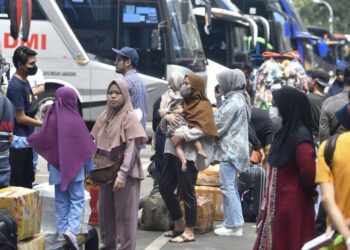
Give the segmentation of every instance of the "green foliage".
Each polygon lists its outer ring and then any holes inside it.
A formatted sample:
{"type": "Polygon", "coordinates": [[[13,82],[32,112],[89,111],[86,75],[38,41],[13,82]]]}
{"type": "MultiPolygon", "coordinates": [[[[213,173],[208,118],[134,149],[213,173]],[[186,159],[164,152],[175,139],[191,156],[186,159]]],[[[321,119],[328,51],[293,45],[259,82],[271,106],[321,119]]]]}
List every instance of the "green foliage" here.
{"type": "MultiPolygon", "coordinates": [[[[300,15],[305,23],[305,25],[319,25],[325,27],[329,27],[329,23],[328,21],[329,17],[329,13],[326,7],[322,4],[316,4],[311,0],[293,0],[293,2],[300,14],[300,15]]],[[[333,20],[334,33],[345,33],[350,34],[350,7],[349,0],[327,0],[330,5],[332,6],[334,14],[334,22],[333,20]]]]}

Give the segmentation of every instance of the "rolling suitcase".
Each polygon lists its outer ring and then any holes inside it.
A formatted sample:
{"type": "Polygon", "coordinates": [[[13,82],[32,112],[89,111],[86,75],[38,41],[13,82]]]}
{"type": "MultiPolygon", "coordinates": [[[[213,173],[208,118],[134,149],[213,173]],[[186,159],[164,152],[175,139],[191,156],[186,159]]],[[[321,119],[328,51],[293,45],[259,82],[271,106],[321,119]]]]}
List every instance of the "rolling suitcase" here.
{"type": "Polygon", "coordinates": [[[7,214],[4,214],[0,215],[0,250],[13,250],[17,249],[17,226],[15,218],[7,214]]]}
{"type": "Polygon", "coordinates": [[[260,205],[263,199],[266,177],[265,170],[259,166],[253,165],[246,171],[240,173],[238,180],[238,186],[239,192],[241,199],[242,209],[244,218],[246,221],[255,222],[260,210],[260,205]]]}

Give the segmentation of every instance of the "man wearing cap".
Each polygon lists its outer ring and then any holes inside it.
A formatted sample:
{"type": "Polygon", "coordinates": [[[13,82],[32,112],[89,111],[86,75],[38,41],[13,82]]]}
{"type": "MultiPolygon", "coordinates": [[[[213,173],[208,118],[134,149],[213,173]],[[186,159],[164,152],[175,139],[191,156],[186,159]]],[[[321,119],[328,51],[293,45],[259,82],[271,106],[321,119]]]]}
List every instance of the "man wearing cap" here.
{"type": "Polygon", "coordinates": [[[141,120],[142,126],[146,129],[147,108],[148,100],[147,92],[145,84],[142,80],[138,75],[136,71],[136,67],[138,64],[139,57],[135,49],[128,47],[124,47],[119,50],[112,48],[112,49],[117,55],[115,63],[116,68],[116,72],[121,74],[124,76],[124,80],[127,82],[128,86],[129,93],[131,97],[131,101],[134,109],[140,109],[142,112],[142,116],[141,120]]]}
{"type": "Polygon", "coordinates": [[[337,138],[332,159],[329,166],[325,159],[325,152],[326,142],[322,143],[319,150],[316,171],[316,182],[320,184],[322,201],[327,214],[331,222],[333,228],[337,230],[343,237],[346,247],[340,248],[338,249],[350,249],[350,232],[349,228],[350,224],[350,205],[349,201],[350,191],[350,185],[349,181],[350,177],[350,158],[348,153],[350,146],[350,102],[349,104],[350,96],[349,92],[349,99],[345,105],[340,110],[336,112],[335,116],[342,125],[348,132],[342,134],[337,138]]]}
{"type": "Polygon", "coordinates": [[[344,76],[344,88],[342,92],[325,100],[322,107],[320,118],[319,135],[320,133],[320,144],[330,136],[335,134],[339,134],[345,131],[344,127],[340,123],[335,116],[335,112],[345,105],[348,101],[348,93],[350,90],[350,65],[345,69],[344,76]]]}
{"type": "Polygon", "coordinates": [[[344,70],[340,69],[337,69],[336,72],[336,78],[332,85],[329,89],[327,94],[329,97],[334,96],[342,92],[343,90],[344,74],[344,70]]]}
{"type": "Polygon", "coordinates": [[[330,86],[329,82],[328,84],[330,78],[328,73],[323,70],[317,70],[312,73],[311,78],[311,83],[309,87],[309,90],[310,94],[308,95],[308,99],[310,104],[311,110],[311,119],[312,131],[314,139],[315,144],[319,145],[319,124],[322,105],[324,101],[325,101],[327,97],[326,97],[324,92],[325,88],[330,86]]]}

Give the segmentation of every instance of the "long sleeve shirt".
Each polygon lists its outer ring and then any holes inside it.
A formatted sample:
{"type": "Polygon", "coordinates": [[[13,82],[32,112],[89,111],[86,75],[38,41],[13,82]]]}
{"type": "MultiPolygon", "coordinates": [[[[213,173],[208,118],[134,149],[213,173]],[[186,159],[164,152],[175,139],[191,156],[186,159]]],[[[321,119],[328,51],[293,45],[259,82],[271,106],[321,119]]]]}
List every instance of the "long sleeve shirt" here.
{"type": "Polygon", "coordinates": [[[345,132],[345,129],[339,123],[339,122],[335,116],[335,113],[339,110],[345,105],[349,102],[348,96],[348,92],[344,91],[337,95],[330,97],[324,101],[322,107],[321,111],[319,127],[320,143],[329,138],[331,135],[339,133],[345,132]]]}
{"type": "Polygon", "coordinates": [[[249,107],[245,103],[243,95],[239,93],[236,93],[226,99],[219,108],[215,116],[215,121],[217,129],[219,133],[219,139],[215,145],[214,160],[221,161],[228,161],[233,163],[239,171],[242,171],[249,166],[250,162],[249,156],[248,133],[248,123],[249,121],[248,112],[249,107]]]}

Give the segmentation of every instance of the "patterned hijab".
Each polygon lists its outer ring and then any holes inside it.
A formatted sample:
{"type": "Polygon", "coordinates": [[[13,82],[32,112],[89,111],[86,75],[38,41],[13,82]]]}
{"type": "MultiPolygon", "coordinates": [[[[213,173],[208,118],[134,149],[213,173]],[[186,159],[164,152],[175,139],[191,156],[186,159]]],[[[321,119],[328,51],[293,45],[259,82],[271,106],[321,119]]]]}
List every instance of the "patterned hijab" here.
{"type": "Polygon", "coordinates": [[[162,96],[161,102],[160,105],[160,109],[168,109],[169,107],[170,102],[177,98],[179,98],[181,97],[179,91],[181,87],[183,84],[184,76],[182,73],[175,71],[173,72],[172,72],[168,80],[168,85],[169,85],[168,89],[162,96]]]}
{"type": "Polygon", "coordinates": [[[65,191],[69,182],[75,178],[81,169],[88,160],[91,159],[96,150],[96,147],[84,121],[77,110],[77,95],[75,91],[68,87],[62,87],[57,89],[55,103],[50,106],[45,116],[44,123],[40,130],[29,137],[27,139],[33,149],[46,159],[46,160],[60,171],[61,183],[61,190],[65,191]]]}
{"type": "Polygon", "coordinates": [[[95,138],[98,149],[110,152],[114,148],[120,146],[128,140],[133,139],[137,139],[141,145],[147,142],[147,137],[143,128],[141,124],[138,120],[136,116],[133,112],[133,108],[131,103],[131,99],[128,90],[128,85],[123,79],[117,79],[112,81],[108,87],[107,92],[108,92],[112,85],[117,85],[120,89],[123,97],[124,103],[122,107],[116,108],[112,108],[108,101],[106,110],[100,115],[95,124],[91,132],[92,136],[95,138]]]}
{"type": "Polygon", "coordinates": [[[218,137],[218,134],[215,123],[211,104],[207,98],[205,94],[205,85],[203,80],[198,76],[194,74],[191,74],[184,77],[189,79],[192,91],[191,96],[185,99],[183,106],[184,111],[183,112],[185,118],[190,125],[196,127],[201,130],[204,134],[213,136],[218,137]]]}

